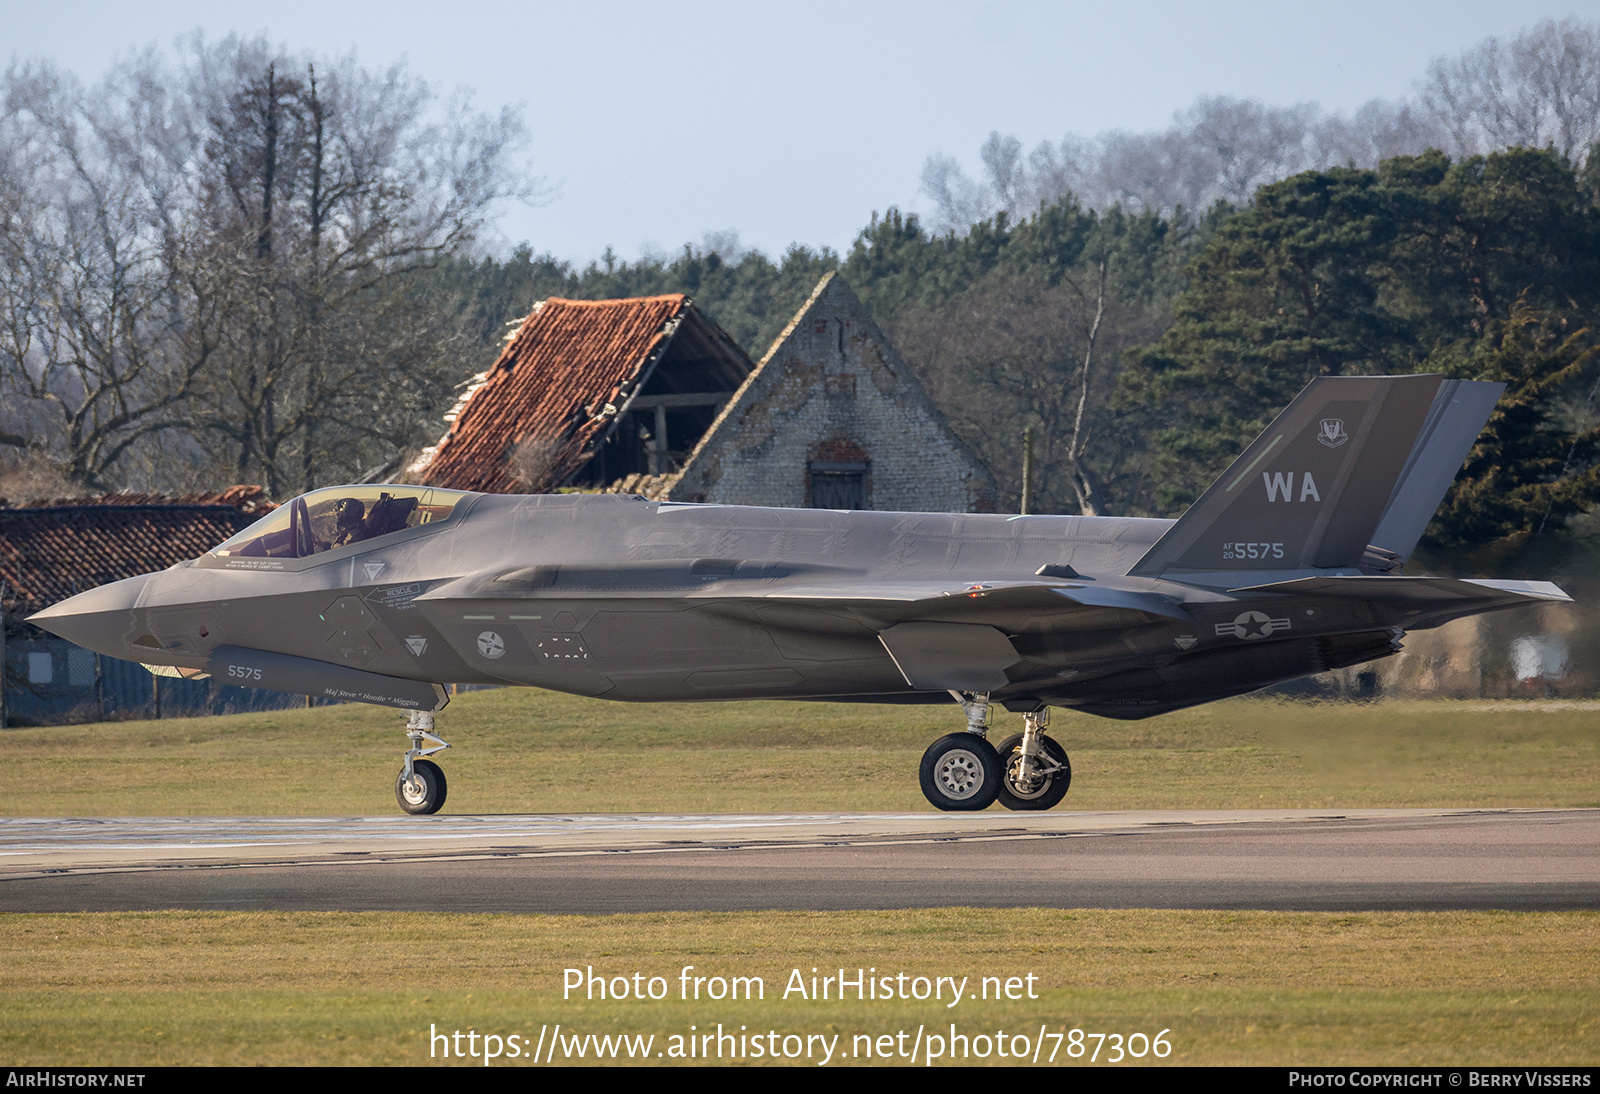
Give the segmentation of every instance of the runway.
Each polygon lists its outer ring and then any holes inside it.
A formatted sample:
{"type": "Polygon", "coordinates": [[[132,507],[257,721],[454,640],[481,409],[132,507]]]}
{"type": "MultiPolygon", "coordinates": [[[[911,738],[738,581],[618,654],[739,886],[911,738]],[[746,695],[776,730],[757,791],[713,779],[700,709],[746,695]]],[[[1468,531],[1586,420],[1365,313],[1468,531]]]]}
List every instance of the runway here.
{"type": "Polygon", "coordinates": [[[938,906],[1371,910],[1495,909],[1532,910],[1600,909],[1600,810],[1256,810],[1086,813],[476,816],[300,818],[0,818],[0,912],[186,909],[267,910],[384,910],[593,914],[665,910],[878,909],[938,906]]]}

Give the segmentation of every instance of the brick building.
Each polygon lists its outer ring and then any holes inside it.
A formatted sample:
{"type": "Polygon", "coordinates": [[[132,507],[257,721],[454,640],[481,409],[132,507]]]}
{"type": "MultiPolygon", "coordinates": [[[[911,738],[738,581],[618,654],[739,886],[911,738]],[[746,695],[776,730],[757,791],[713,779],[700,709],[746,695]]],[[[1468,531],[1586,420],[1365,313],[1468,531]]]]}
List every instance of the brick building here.
{"type": "Polygon", "coordinates": [[[981,461],[952,431],[910,370],[844,282],[832,273],[824,279],[758,365],[683,295],[607,301],[545,300],[524,320],[491,369],[477,377],[451,416],[451,430],[409,468],[415,480],[431,485],[492,492],[543,492],[563,487],[640,494],[664,500],[771,506],[954,512],[993,511],[997,494],[993,478],[981,461]]]}
{"type": "Polygon", "coordinates": [[[912,372],[843,280],[837,274],[827,275],[703,437],[680,472],[657,489],[656,495],[671,500],[750,505],[936,512],[993,512],[996,506],[996,486],[991,473],[973,451],[956,436],[912,372]]]}

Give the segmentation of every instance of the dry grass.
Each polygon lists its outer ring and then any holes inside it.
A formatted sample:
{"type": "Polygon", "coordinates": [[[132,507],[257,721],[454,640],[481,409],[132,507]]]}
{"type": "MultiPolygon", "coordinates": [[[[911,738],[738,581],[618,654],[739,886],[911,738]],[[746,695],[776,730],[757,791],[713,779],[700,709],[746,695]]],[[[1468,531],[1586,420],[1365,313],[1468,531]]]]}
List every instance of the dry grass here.
{"type": "Polygon", "coordinates": [[[361,913],[168,913],[5,917],[0,966],[0,1052],[12,1064],[419,1064],[429,1062],[429,1028],[535,1037],[558,1022],[570,1033],[671,1035],[716,1026],[853,1037],[958,1026],[958,1032],[1169,1031],[1173,1064],[1592,1064],[1600,1052],[1600,916],[1592,913],[1314,913],[935,909],[930,911],[753,913],[556,917],[361,913]],[[1036,975],[1038,999],[960,1003],[781,998],[794,968],[809,980],[812,968],[967,977],[1036,975]],[[562,1000],[563,969],[592,967],[605,975],[661,975],[672,992],[663,1002],[562,1000]],[[766,999],[748,1002],[679,1001],[679,974],[685,964],[701,975],[762,976],[766,999]]]}
{"type": "MultiPolygon", "coordinates": [[[[1582,706],[1397,702],[1362,705],[1235,700],[1132,724],[1058,712],[1051,730],[1073,755],[1074,783],[1066,809],[1454,806],[1600,806],[1600,716],[1582,706]]],[[[528,690],[507,689],[463,695],[440,717],[441,734],[457,746],[442,756],[451,783],[450,812],[914,810],[926,809],[914,773],[923,747],[957,725],[954,708],[775,703],[627,705],[528,690]]],[[[5,815],[360,814],[393,812],[392,784],[405,743],[395,712],[354,705],[223,717],[16,730],[3,734],[11,783],[0,809],[5,815]]]]}

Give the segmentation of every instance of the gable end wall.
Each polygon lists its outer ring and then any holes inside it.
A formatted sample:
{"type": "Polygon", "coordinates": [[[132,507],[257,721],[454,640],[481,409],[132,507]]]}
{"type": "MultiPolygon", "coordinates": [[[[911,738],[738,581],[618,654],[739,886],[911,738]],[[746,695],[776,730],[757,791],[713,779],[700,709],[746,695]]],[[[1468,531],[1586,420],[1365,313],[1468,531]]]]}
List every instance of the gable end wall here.
{"type": "Polygon", "coordinates": [[[996,492],[993,477],[975,454],[954,434],[910,370],[845,283],[832,274],[821,285],[703,441],[667,495],[672,500],[762,506],[807,507],[810,461],[838,461],[840,451],[864,455],[870,465],[867,487],[868,507],[881,511],[960,512],[994,511],[996,492]]]}

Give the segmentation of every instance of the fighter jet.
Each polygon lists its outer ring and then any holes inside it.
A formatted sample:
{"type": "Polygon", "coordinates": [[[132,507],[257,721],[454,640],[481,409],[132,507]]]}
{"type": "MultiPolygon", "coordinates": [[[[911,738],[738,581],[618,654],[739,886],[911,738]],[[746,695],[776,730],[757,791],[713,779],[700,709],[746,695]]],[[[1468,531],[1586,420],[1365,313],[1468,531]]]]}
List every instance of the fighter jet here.
{"type": "Polygon", "coordinates": [[[403,485],[333,487],[300,496],[194,561],[73,596],[29,620],[83,646],[173,674],[408,710],[408,748],[396,782],[397,801],[410,814],[438,811],[448,793],[434,717],[448,702],[444,682],[530,686],[630,702],[772,699],[959,704],[965,725],[931,744],[920,763],[921,790],[939,810],[1046,809],[1060,803],[1072,780],[1068,751],[1045,731],[1054,706],[1120,719],[1143,718],[1393,654],[1406,632],[1513,606],[1570,600],[1552,583],[1401,576],[1400,572],[1490,413],[1504,385],[1420,376],[1315,379],[1180,519],[835,511],[671,503],[614,495],[486,495],[403,485]],[[1022,716],[1022,731],[994,745],[987,738],[996,706],[1022,716]]]}

